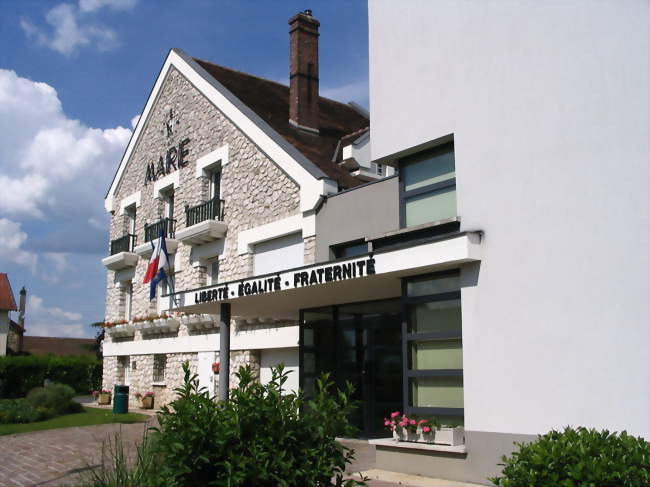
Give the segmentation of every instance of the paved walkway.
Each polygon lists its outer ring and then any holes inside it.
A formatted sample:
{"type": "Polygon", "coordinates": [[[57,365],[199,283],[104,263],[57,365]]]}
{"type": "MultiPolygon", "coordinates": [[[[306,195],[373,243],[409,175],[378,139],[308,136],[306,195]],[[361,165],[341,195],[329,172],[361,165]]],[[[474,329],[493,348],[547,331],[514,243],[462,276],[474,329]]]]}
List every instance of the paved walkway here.
{"type": "MultiPolygon", "coordinates": [[[[136,444],[141,438],[149,423],[137,423],[135,424],[114,424],[58,429],[28,433],[0,436],[0,487],[47,487],[63,485],[72,485],[79,480],[80,473],[99,464],[101,460],[103,443],[117,434],[121,435],[126,445],[134,450],[136,444]]],[[[452,487],[452,484],[438,482],[432,479],[415,478],[375,470],[375,446],[359,440],[351,440],[343,442],[356,450],[356,461],[346,470],[352,475],[359,472],[367,472],[370,477],[385,479],[369,481],[370,487],[423,487],[452,487]]]]}
{"type": "Polygon", "coordinates": [[[0,486],[21,487],[47,487],[74,483],[78,480],[80,472],[99,463],[101,459],[102,443],[117,434],[121,434],[127,445],[133,445],[142,438],[147,423],[137,423],[133,424],[113,424],[57,429],[12,435],[0,436],[0,486]]]}

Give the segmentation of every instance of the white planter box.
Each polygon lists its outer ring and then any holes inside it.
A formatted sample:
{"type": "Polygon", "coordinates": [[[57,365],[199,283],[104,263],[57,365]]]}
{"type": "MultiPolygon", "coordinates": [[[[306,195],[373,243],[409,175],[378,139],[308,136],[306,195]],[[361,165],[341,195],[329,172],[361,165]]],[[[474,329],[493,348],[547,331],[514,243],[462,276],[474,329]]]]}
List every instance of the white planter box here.
{"type": "Polygon", "coordinates": [[[108,334],[114,337],[120,337],[133,336],[135,332],[135,327],[130,323],[125,323],[127,324],[122,324],[111,327],[107,329],[108,334]]]}
{"type": "Polygon", "coordinates": [[[442,427],[429,433],[424,433],[419,427],[416,433],[409,432],[405,433],[402,428],[396,428],[393,432],[393,438],[399,441],[414,442],[432,444],[439,444],[453,446],[464,445],[464,428],[460,427],[442,427]]]}
{"type": "Polygon", "coordinates": [[[179,321],[174,318],[169,318],[165,319],[158,319],[151,321],[146,321],[135,324],[143,335],[150,334],[165,333],[177,331],[179,327],[179,321]]]}
{"type": "Polygon", "coordinates": [[[435,438],[434,442],[437,444],[441,444],[446,445],[455,446],[464,444],[464,428],[460,427],[442,427],[435,430],[435,438]]]}
{"type": "Polygon", "coordinates": [[[203,314],[197,315],[187,315],[180,318],[181,323],[185,325],[189,330],[195,330],[215,328],[217,327],[217,323],[212,317],[211,315],[203,314]]]}

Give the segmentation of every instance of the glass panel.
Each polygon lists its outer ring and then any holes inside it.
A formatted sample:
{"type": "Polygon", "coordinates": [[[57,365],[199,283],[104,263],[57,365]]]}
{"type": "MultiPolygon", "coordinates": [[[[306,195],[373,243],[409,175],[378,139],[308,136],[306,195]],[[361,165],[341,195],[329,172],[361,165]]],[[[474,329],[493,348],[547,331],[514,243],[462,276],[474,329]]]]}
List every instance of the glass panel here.
{"type": "Polygon", "coordinates": [[[405,184],[405,190],[408,191],[449,179],[455,177],[455,169],[454,154],[453,149],[448,152],[432,156],[425,154],[421,160],[405,163],[401,169],[401,173],[405,184]]]}
{"type": "Polygon", "coordinates": [[[314,344],[314,333],[312,329],[308,328],[304,328],[303,331],[303,346],[308,347],[312,347],[314,344]]]}
{"type": "Polygon", "coordinates": [[[405,211],[405,223],[407,227],[440,220],[456,217],[457,213],[456,206],[456,190],[455,185],[415,196],[408,197],[404,199],[405,211]]]}
{"type": "Polygon", "coordinates": [[[412,378],[411,381],[413,407],[434,407],[457,408],[463,408],[463,381],[462,377],[430,377],[428,378],[412,378]]]}
{"type": "Polygon", "coordinates": [[[435,277],[427,276],[410,279],[407,283],[407,296],[412,297],[439,294],[454,291],[458,291],[460,288],[460,278],[459,273],[455,275],[447,275],[439,277],[435,277]]]}
{"type": "Polygon", "coordinates": [[[453,340],[430,340],[411,343],[411,369],[416,370],[443,369],[463,369],[462,348],[462,342],[459,338],[453,340]]]}
{"type": "Polygon", "coordinates": [[[364,254],[368,252],[368,245],[365,241],[360,243],[337,246],[334,253],[336,258],[344,258],[351,257],[364,254]]]}
{"type": "Polygon", "coordinates": [[[410,332],[418,333],[437,332],[454,333],[456,337],[461,337],[462,321],[460,300],[451,300],[447,301],[443,301],[423,303],[409,306],[410,332]]]}
{"type": "Polygon", "coordinates": [[[303,372],[306,374],[314,374],[316,369],[316,361],[314,353],[309,353],[305,352],[303,355],[303,372]]]}

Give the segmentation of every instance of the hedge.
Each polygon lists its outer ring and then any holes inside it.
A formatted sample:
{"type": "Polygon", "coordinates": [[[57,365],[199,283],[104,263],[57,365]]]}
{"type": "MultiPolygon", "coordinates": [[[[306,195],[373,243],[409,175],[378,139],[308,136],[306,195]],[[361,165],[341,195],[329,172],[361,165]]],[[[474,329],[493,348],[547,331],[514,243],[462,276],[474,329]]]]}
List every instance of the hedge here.
{"type": "Polygon", "coordinates": [[[47,355],[43,356],[0,356],[0,397],[24,397],[33,388],[43,386],[45,379],[70,386],[78,393],[87,394],[100,386],[102,375],[102,362],[96,358],[84,356],[62,356],[47,355]]]}

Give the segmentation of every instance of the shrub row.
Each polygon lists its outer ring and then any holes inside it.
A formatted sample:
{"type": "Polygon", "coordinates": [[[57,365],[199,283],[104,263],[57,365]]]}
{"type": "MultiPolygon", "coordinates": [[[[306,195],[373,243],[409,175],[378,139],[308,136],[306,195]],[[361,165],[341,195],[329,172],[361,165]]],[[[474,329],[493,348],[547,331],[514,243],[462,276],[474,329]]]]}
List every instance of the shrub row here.
{"type": "Polygon", "coordinates": [[[75,391],[69,386],[62,384],[52,384],[46,388],[39,387],[30,391],[26,398],[0,400],[0,424],[5,423],[26,423],[44,420],[62,414],[72,412],[76,412],[82,409],[80,405],[72,401],[75,391]]]}
{"type": "Polygon", "coordinates": [[[87,471],[85,487],[182,487],[217,486],[240,487],[342,487],[365,486],[365,482],[345,478],[345,468],[353,459],[353,452],[336,441],[335,437],[354,435],[355,431],[348,418],[358,404],[349,400],[352,390],[351,384],[343,391],[334,391],[332,382],[326,374],[318,381],[315,397],[309,401],[302,391],[294,394],[286,390],[287,373],[282,365],[272,369],[272,380],[267,384],[261,384],[255,380],[249,366],[240,368],[237,374],[239,386],[231,391],[229,401],[215,402],[204,389],[199,389],[197,374],[191,374],[187,362],[184,366],[185,377],[183,386],[177,389],[178,397],[158,414],[159,426],[140,447],[135,463],[128,464],[122,442],[118,440],[108,445],[109,457],[104,456],[101,467],[87,471]]]}
{"type": "Polygon", "coordinates": [[[531,443],[516,445],[520,448],[509,457],[502,457],[504,469],[501,476],[489,479],[496,485],[502,487],[638,487],[650,485],[650,444],[642,438],[629,435],[625,431],[621,433],[614,433],[581,427],[575,428],[567,427],[562,431],[553,431],[539,436],[537,440],[531,443]]]}
{"type": "Polygon", "coordinates": [[[6,356],[0,357],[0,397],[6,397],[10,398],[23,397],[31,390],[37,387],[43,386],[45,379],[58,383],[67,384],[79,393],[86,393],[97,388],[101,382],[102,368],[102,362],[93,357],[81,356],[61,356],[48,355],[44,356],[6,356]]]}

